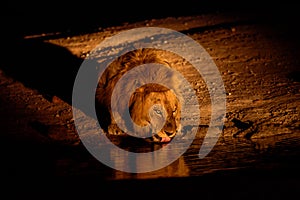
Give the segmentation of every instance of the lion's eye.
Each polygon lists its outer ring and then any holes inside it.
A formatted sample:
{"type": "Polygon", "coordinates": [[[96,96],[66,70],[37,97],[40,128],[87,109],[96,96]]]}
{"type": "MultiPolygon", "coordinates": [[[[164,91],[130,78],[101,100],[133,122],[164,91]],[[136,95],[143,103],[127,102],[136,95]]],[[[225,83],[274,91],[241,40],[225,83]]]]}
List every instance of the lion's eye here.
{"type": "Polygon", "coordinates": [[[162,111],[157,109],[153,110],[157,113],[155,114],[162,115],[162,111]]]}

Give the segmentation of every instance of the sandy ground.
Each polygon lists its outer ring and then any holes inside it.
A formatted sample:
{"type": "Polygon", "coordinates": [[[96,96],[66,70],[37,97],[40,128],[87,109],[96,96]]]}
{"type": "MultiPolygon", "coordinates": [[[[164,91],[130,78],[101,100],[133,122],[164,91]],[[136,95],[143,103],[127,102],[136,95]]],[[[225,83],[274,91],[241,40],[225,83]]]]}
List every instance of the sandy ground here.
{"type": "MultiPolygon", "coordinates": [[[[106,38],[124,30],[140,27],[147,27],[151,26],[169,28],[188,35],[203,46],[213,59],[221,74],[226,91],[226,118],[222,135],[227,140],[241,140],[246,142],[250,141],[264,149],[275,146],[286,141],[294,141],[295,150],[299,148],[300,131],[299,126],[300,92],[299,73],[299,42],[298,35],[282,24],[261,20],[261,16],[253,15],[239,15],[219,13],[193,16],[171,17],[160,19],[151,19],[134,23],[127,23],[111,27],[100,27],[92,32],[73,34],[66,32],[48,33],[33,35],[27,35],[23,38],[18,38],[9,48],[1,65],[0,78],[0,115],[2,158],[3,158],[1,174],[6,177],[9,186],[15,187],[24,185],[30,177],[78,177],[82,178],[97,175],[99,167],[104,170],[100,172],[110,179],[121,179],[128,176],[106,168],[96,161],[81,145],[80,140],[75,130],[72,112],[71,98],[73,82],[80,64],[93,48],[106,38]]],[[[192,77],[193,87],[199,96],[203,110],[208,109],[209,105],[205,86],[201,80],[192,77]]],[[[238,185],[238,194],[244,196],[253,190],[239,190],[250,185],[238,185]]],[[[293,179],[286,182],[292,189],[299,185],[299,179],[293,179]]],[[[258,182],[259,187],[263,187],[275,180],[258,182]]],[[[166,176],[167,169],[153,176],[162,177],[166,176]]],[[[203,124],[208,124],[209,116],[202,115],[203,124]]],[[[290,189],[284,188],[283,195],[288,195],[290,189]]],[[[194,188],[185,187],[184,190],[194,192],[194,188]]],[[[226,175],[218,186],[226,183],[226,175]]],[[[147,181],[148,186],[153,188],[155,184],[147,181]]],[[[202,184],[203,188],[210,190],[210,186],[202,184]]],[[[123,184],[133,185],[137,184],[128,181],[123,184]]],[[[270,186],[265,191],[272,195],[270,186]]],[[[63,190],[63,184],[59,185],[59,190],[63,190]]],[[[236,177],[235,181],[242,181],[236,177]]],[[[183,186],[184,181],[179,187],[183,186]]]]}

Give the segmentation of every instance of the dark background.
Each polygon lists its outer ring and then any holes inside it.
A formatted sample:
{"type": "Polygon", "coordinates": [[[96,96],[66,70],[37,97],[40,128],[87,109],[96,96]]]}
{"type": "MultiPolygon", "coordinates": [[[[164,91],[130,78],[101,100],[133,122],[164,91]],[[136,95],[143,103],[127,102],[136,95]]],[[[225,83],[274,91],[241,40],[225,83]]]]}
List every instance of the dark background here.
{"type": "MultiPolygon", "coordinates": [[[[257,19],[261,21],[284,29],[286,33],[295,35],[292,39],[298,39],[299,9],[295,2],[288,0],[283,1],[255,0],[203,0],[165,1],[161,0],[125,1],[70,1],[55,0],[51,1],[41,1],[37,2],[27,1],[18,2],[12,1],[2,2],[0,18],[1,28],[0,34],[2,51],[8,51],[2,54],[2,58],[9,54],[10,49],[12,51],[21,46],[16,43],[26,35],[59,32],[66,33],[66,35],[97,31],[99,27],[105,28],[111,26],[120,25],[126,22],[131,22],[157,18],[197,15],[220,12],[233,13],[237,15],[242,15],[246,14],[257,15],[257,19]]],[[[173,193],[176,182],[178,191],[182,191],[189,196],[194,194],[188,192],[195,192],[196,187],[188,187],[195,181],[197,182],[196,186],[208,191],[204,199],[214,195],[220,197],[226,194],[232,194],[233,199],[255,199],[256,196],[263,197],[260,191],[264,191],[264,187],[271,182],[275,176],[269,176],[270,180],[264,182],[256,178],[263,175],[255,173],[245,177],[238,177],[226,176],[215,185],[214,177],[204,177],[200,183],[198,179],[190,179],[177,181],[173,179],[169,180],[160,181],[168,191],[160,191],[163,193],[173,193]],[[243,196],[253,192],[256,191],[252,196],[243,196]],[[207,185],[208,181],[212,183],[207,185]]],[[[98,192],[100,187],[111,189],[106,192],[110,194],[118,194],[122,195],[122,191],[128,195],[138,196],[139,192],[129,188],[134,188],[145,191],[144,197],[150,193],[152,189],[156,187],[157,182],[150,182],[144,183],[132,181],[116,183],[113,184],[120,184],[109,186],[113,183],[102,182],[97,185],[89,185],[84,187],[84,178],[81,186],[78,180],[69,180],[65,182],[56,182],[47,185],[44,181],[33,184],[43,193],[40,199],[45,199],[45,194],[52,193],[52,196],[58,192],[53,190],[61,189],[67,197],[76,197],[78,191],[83,190],[89,192],[93,190],[98,192]]],[[[12,60],[16,62],[24,62],[25,58],[35,55],[42,55],[40,47],[46,49],[49,54],[46,60],[58,54],[57,48],[49,47],[43,44],[37,43],[34,49],[28,50],[25,45],[21,50],[25,53],[20,58],[12,60]]],[[[298,181],[285,183],[276,186],[276,179],[273,185],[268,186],[266,194],[274,194],[269,198],[266,195],[266,199],[273,199],[276,198],[276,190],[280,189],[282,185],[287,185],[287,187],[296,188],[298,181]]],[[[33,189],[34,193],[39,194],[36,188],[18,183],[22,187],[33,189]]],[[[41,56],[34,66],[38,66],[40,60],[42,61],[45,57],[41,56]]],[[[53,59],[48,65],[50,66],[57,60],[53,59]]],[[[54,74],[60,69],[52,69],[54,74]]],[[[71,74],[67,70],[61,74],[71,74]]],[[[98,198],[103,197],[100,193],[98,198]]],[[[70,61],[64,57],[65,61],[70,61]]],[[[25,74],[20,73],[21,77],[25,74]]],[[[61,80],[65,81],[64,76],[61,80]]]]}
{"type": "Polygon", "coordinates": [[[5,36],[28,34],[34,34],[59,31],[60,32],[69,32],[92,31],[100,27],[104,27],[116,25],[126,22],[130,22],[156,18],[162,18],[172,16],[178,16],[195,15],[218,12],[224,12],[240,14],[248,13],[260,16],[262,21],[268,20],[270,22],[275,24],[282,23],[286,25],[297,26],[298,22],[299,10],[296,1],[286,0],[277,0],[275,1],[263,0],[186,0],[182,1],[160,0],[120,1],[111,0],[105,1],[62,1],[55,0],[51,1],[23,1],[21,2],[9,1],[2,3],[1,10],[1,14],[2,34],[6,34],[5,36]]]}

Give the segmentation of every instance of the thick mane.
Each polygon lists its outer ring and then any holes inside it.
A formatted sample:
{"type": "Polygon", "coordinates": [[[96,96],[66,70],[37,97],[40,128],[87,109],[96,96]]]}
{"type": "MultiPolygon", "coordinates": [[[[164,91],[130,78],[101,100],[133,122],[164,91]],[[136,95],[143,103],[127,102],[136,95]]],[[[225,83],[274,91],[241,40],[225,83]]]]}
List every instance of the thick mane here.
{"type": "Polygon", "coordinates": [[[139,50],[132,51],[125,54],[121,56],[110,64],[108,68],[105,71],[99,81],[99,86],[106,86],[109,84],[115,84],[121,76],[128,71],[137,66],[138,66],[149,63],[157,63],[162,64],[168,66],[170,66],[168,62],[166,60],[159,56],[159,55],[155,50],[151,49],[137,49],[139,50]]]}
{"type": "Polygon", "coordinates": [[[116,84],[125,73],[129,71],[135,67],[140,66],[145,64],[149,64],[147,72],[137,69],[136,68],[135,73],[128,74],[126,84],[121,86],[119,91],[114,91],[118,93],[122,92],[123,93],[130,92],[132,88],[136,88],[151,82],[151,78],[155,77],[155,83],[159,83],[168,88],[171,84],[176,95],[180,96],[178,88],[180,86],[180,82],[173,72],[165,68],[157,67],[152,69],[150,63],[155,64],[160,64],[170,69],[172,68],[168,61],[162,56],[159,50],[151,49],[139,49],[134,51],[129,52],[119,57],[117,60],[113,61],[100,78],[96,94],[96,98],[101,101],[101,98],[104,99],[104,104],[109,104],[111,96],[116,84]]]}
{"type": "MultiPolygon", "coordinates": [[[[140,104],[144,102],[140,100],[145,98],[146,94],[150,94],[152,92],[165,93],[172,91],[177,98],[167,100],[174,101],[181,100],[181,92],[179,88],[181,84],[181,80],[178,76],[176,70],[171,67],[166,58],[162,56],[162,50],[148,49],[140,49],[126,53],[121,56],[110,64],[101,77],[100,77],[96,93],[96,102],[97,112],[101,112],[102,119],[107,126],[115,122],[116,118],[120,119],[124,119],[123,115],[129,107],[129,102],[128,95],[131,95],[133,101],[140,101],[134,103],[140,104]],[[112,102],[114,106],[112,111],[112,102]],[[114,116],[111,116],[113,112],[114,116]]],[[[163,95],[164,99],[167,96],[163,95]]]]}

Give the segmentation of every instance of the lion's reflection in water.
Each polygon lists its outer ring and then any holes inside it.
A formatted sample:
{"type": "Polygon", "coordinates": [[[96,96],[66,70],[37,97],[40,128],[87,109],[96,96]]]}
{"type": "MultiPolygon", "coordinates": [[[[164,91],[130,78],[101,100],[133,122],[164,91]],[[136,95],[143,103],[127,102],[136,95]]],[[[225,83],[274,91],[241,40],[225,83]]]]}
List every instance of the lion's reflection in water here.
{"type": "MultiPolygon", "coordinates": [[[[186,177],[190,175],[190,171],[188,167],[185,163],[184,157],[180,155],[180,157],[170,164],[160,169],[159,169],[152,171],[141,173],[129,173],[117,170],[114,170],[111,178],[114,180],[131,179],[145,179],[173,177],[186,177]]],[[[157,154],[151,154],[153,155],[151,159],[146,160],[142,157],[137,157],[134,168],[138,169],[141,168],[145,168],[144,165],[150,165],[155,166],[157,162],[161,162],[161,160],[165,159],[170,156],[170,152],[168,151],[163,151],[162,153],[158,154],[159,157],[154,156],[157,154]]],[[[128,161],[126,157],[122,156],[115,155],[115,151],[113,152],[112,150],[113,155],[111,155],[117,163],[114,164],[119,165],[124,165],[128,164],[128,161]]],[[[155,144],[150,147],[149,145],[147,148],[143,147],[142,149],[146,151],[149,150],[156,151],[162,148],[164,148],[164,146],[157,144],[155,144]]],[[[173,145],[171,144],[166,144],[169,145],[173,145]]]]}

